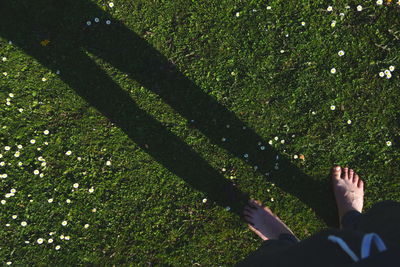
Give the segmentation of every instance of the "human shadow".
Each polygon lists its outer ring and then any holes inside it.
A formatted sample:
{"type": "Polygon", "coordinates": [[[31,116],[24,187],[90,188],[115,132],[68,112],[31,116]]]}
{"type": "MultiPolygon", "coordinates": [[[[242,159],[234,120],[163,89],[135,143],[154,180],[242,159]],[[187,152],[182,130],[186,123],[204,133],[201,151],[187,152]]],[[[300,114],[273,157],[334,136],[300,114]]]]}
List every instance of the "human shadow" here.
{"type": "Polygon", "coordinates": [[[36,1],[6,0],[1,2],[0,34],[52,71],[60,70],[59,77],[81,97],[123,131],[135,143],[170,171],[181,178],[194,189],[204,192],[208,199],[223,207],[230,206],[232,211],[242,218],[242,210],[248,199],[248,195],[212,167],[189,146],[172,133],[161,123],[141,109],[122,88],[111,79],[88,55],[86,51],[110,64],[124,73],[158,96],[188,121],[193,121],[187,126],[197,129],[212,142],[236,157],[243,159],[243,154],[248,154],[247,163],[253,166],[258,166],[258,171],[263,174],[270,172],[269,181],[284,191],[296,197],[308,206],[329,225],[337,225],[334,201],[328,201],[326,196],[331,196],[328,178],[322,181],[308,176],[282,155],[279,160],[279,170],[273,169],[279,152],[264,142],[266,150],[260,150],[256,144],[264,139],[248,127],[243,131],[244,124],[238,117],[201,90],[198,86],[184,75],[158,51],[144,39],[90,1],[66,1],[44,0],[36,1]],[[99,16],[102,22],[86,26],[86,20],[99,16]],[[45,47],[39,44],[42,39],[48,39],[52,42],[45,47]],[[108,26],[104,22],[105,18],[111,19],[112,23],[108,26]],[[222,137],[228,138],[226,142],[221,141],[222,137]],[[230,129],[225,128],[227,124],[231,125],[230,129]],[[320,205],[322,200],[327,205],[320,205]]]}

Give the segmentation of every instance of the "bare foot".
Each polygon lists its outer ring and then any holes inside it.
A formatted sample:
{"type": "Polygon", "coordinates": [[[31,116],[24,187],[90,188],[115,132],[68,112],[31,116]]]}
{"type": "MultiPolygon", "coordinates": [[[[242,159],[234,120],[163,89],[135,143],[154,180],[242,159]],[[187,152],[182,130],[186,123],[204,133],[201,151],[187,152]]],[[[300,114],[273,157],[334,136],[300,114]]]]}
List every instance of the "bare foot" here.
{"type": "Polygon", "coordinates": [[[254,232],[264,240],[273,239],[279,239],[279,235],[282,233],[286,233],[294,235],[292,231],[274,214],[272,212],[269,208],[262,205],[260,201],[256,200],[249,200],[249,203],[245,207],[243,212],[245,221],[249,223],[248,225],[250,229],[254,232]]]}
{"type": "Polygon", "coordinates": [[[340,223],[345,213],[351,210],[355,210],[361,212],[363,207],[364,187],[364,183],[359,177],[352,169],[348,169],[347,167],[343,168],[336,166],[331,170],[332,174],[332,178],[333,188],[336,199],[339,215],[340,223]],[[338,171],[335,167],[339,167],[338,171]]]}

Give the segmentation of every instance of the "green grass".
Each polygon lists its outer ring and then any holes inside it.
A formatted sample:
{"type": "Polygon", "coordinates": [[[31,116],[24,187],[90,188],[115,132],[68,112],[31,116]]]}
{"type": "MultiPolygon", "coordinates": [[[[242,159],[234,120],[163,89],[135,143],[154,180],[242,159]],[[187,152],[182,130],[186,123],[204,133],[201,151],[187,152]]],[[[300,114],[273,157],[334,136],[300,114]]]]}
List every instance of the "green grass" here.
{"type": "Polygon", "coordinates": [[[259,199],[277,213],[301,240],[327,227],[337,227],[337,212],[328,177],[329,169],[335,164],[352,167],[366,183],[365,211],[376,202],[387,199],[399,201],[400,117],[399,104],[400,6],[394,3],[378,6],[374,1],[362,2],[362,12],[355,10],[359,2],[291,1],[228,0],[220,1],[114,1],[113,9],[104,1],[7,1],[0,12],[0,59],[6,57],[0,63],[0,153],[5,166],[0,166],[0,174],[7,174],[0,184],[6,203],[0,206],[0,260],[19,266],[36,265],[75,266],[80,265],[131,266],[232,266],[260,246],[262,240],[251,232],[240,216],[247,197],[259,199]],[[396,66],[390,79],[377,75],[390,66],[396,66]],[[17,190],[14,196],[6,197],[12,188],[17,190]],[[39,43],[46,39],[51,41],[46,47],[39,43]],[[345,56],[338,57],[338,50],[345,50],[345,56]],[[274,169],[277,154],[280,169],[274,169]],[[45,159],[46,166],[41,166],[40,155],[45,159]],[[328,5],[333,5],[333,12],[326,12],[328,5]],[[70,240],[60,239],[61,235],[70,236],[70,240]],[[293,158],[302,153],[304,160],[293,158]],[[267,148],[261,151],[258,141],[267,148]],[[39,238],[44,238],[43,244],[36,243],[39,238]],[[42,176],[33,174],[36,169],[42,176]]]}

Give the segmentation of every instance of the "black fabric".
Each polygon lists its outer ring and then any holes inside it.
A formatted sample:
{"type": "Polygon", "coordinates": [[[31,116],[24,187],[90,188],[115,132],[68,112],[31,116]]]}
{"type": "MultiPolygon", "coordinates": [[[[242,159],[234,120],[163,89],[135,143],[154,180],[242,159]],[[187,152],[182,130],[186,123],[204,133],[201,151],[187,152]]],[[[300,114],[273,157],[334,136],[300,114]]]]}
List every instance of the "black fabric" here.
{"type": "Polygon", "coordinates": [[[358,224],[361,219],[362,215],[360,212],[353,210],[348,212],[343,216],[341,221],[342,229],[346,229],[353,230],[357,229],[358,224]]]}
{"type": "Polygon", "coordinates": [[[259,249],[251,253],[246,258],[235,265],[236,267],[255,266],[266,266],[270,267],[281,266],[328,266],[358,266],[356,264],[368,264],[363,266],[391,266],[391,264],[396,264],[400,267],[400,254],[390,254],[391,251],[398,251],[400,242],[400,203],[392,201],[384,201],[374,205],[366,214],[347,213],[342,219],[342,223],[347,227],[344,229],[326,229],[308,238],[296,243],[292,241],[280,239],[281,240],[268,240],[263,242],[259,249]],[[381,252],[379,253],[374,244],[371,249],[371,255],[368,259],[355,263],[351,258],[339,245],[328,240],[328,235],[333,235],[343,239],[355,254],[360,257],[361,244],[364,234],[372,232],[378,234],[389,250],[385,253],[381,252]],[[375,262],[384,260],[389,262],[382,265],[375,262]]]}
{"type": "Polygon", "coordinates": [[[343,267],[368,267],[377,266],[392,267],[396,267],[400,266],[399,258],[400,254],[400,248],[398,247],[396,248],[388,249],[388,250],[375,254],[374,254],[367,258],[351,264],[341,265],[343,267]]]}
{"type": "Polygon", "coordinates": [[[284,240],[288,241],[292,243],[298,243],[299,241],[294,235],[285,233],[283,233],[279,235],[279,240],[284,240]]]}

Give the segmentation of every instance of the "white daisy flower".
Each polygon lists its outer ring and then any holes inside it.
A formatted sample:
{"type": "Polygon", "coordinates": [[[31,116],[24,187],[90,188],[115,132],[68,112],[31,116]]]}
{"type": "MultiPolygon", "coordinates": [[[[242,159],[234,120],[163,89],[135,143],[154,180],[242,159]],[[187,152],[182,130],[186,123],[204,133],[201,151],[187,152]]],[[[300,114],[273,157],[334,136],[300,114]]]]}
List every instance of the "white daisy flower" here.
{"type": "Polygon", "coordinates": [[[93,187],[88,190],[91,194],[92,193],[94,192],[94,188],[93,187]]]}
{"type": "Polygon", "coordinates": [[[332,68],[330,72],[333,74],[335,74],[336,73],[336,69],[334,68],[332,68]]]}
{"type": "Polygon", "coordinates": [[[99,18],[95,17],[97,18],[94,18],[94,20],[97,24],[99,22],[99,18]]]}
{"type": "Polygon", "coordinates": [[[10,261],[9,261],[5,264],[10,265],[13,263],[10,261]]]}
{"type": "Polygon", "coordinates": [[[19,161],[18,166],[22,166],[23,164],[24,163],[20,162],[19,161]]]}
{"type": "Polygon", "coordinates": [[[64,154],[69,155],[73,154],[72,153],[72,151],[68,151],[64,154]]]}
{"type": "Polygon", "coordinates": [[[343,17],[345,14],[343,13],[338,14],[343,17]]]}
{"type": "Polygon", "coordinates": [[[351,124],[352,122],[353,121],[349,120],[348,119],[347,124],[351,124]]]}
{"type": "Polygon", "coordinates": [[[36,141],[33,139],[31,140],[30,141],[31,144],[35,144],[36,141]]]}
{"type": "Polygon", "coordinates": [[[386,75],[386,78],[389,79],[392,77],[392,74],[390,73],[386,75]]]}
{"type": "Polygon", "coordinates": [[[15,219],[19,216],[15,215],[14,215],[13,214],[12,219],[15,219]]]}
{"type": "Polygon", "coordinates": [[[335,27],[336,23],[336,21],[334,19],[331,23],[331,27],[335,27]]]}
{"type": "Polygon", "coordinates": [[[272,203],[274,200],[274,198],[269,199],[271,200],[272,203]]]}
{"type": "Polygon", "coordinates": [[[345,54],[343,50],[340,50],[338,53],[339,56],[343,56],[345,54]]]}
{"type": "Polygon", "coordinates": [[[112,166],[111,161],[107,161],[106,164],[107,166],[111,166],[111,164],[112,166]]]}
{"type": "Polygon", "coordinates": [[[271,145],[273,144],[273,141],[271,140],[270,139],[268,143],[271,145]]]}
{"type": "Polygon", "coordinates": [[[53,239],[49,238],[51,239],[48,239],[48,243],[53,243],[53,239]]]}
{"type": "Polygon", "coordinates": [[[267,6],[266,8],[267,10],[271,10],[272,7],[271,6],[267,6]]]}
{"type": "Polygon", "coordinates": [[[89,226],[89,224],[85,224],[84,227],[85,228],[87,229],[89,226]]]}
{"type": "Polygon", "coordinates": [[[64,226],[68,225],[67,224],[67,221],[63,221],[62,224],[64,226]]]}
{"type": "Polygon", "coordinates": [[[9,146],[5,146],[5,150],[8,151],[12,148],[9,146]]]}
{"type": "Polygon", "coordinates": [[[48,129],[47,131],[46,129],[44,132],[45,135],[48,135],[49,133],[48,129]]]}
{"type": "Polygon", "coordinates": [[[20,152],[18,151],[16,151],[14,155],[15,157],[19,157],[20,156],[20,152]]]}
{"type": "Polygon", "coordinates": [[[70,240],[70,236],[65,236],[65,240],[70,240]]]}
{"type": "Polygon", "coordinates": [[[387,146],[391,146],[392,145],[391,141],[387,141],[386,144],[387,146]]]}
{"type": "Polygon", "coordinates": [[[22,149],[24,147],[21,145],[16,146],[19,148],[17,149],[22,149]]]}
{"type": "Polygon", "coordinates": [[[57,250],[59,250],[61,248],[60,245],[58,245],[54,248],[57,250]]]}
{"type": "Polygon", "coordinates": [[[47,81],[47,80],[44,76],[42,79],[43,82],[47,81]]]}
{"type": "Polygon", "coordinates": [[[25,227],[26,225],[27,227],[27,222],[26,221],[22,221],[21,224],[21,226],[25,227]]]}
{"type": "Polygon", "coordinates": [[[274,137],[275,142],[276,141],[280,140],[279,139],[278,136],[274,137]]]}
{"type": "Polygon", "coordinates": [[[60,239],[63,240],[64,239],[64,235],[60,235],[60,239]]]}
{"type": "Polygon", "coordinates": [[[110,2],[109,5],[110,8],[114,7],[114,3],[112,2],[110,2]]]}
{"type": "Polygon", "coordinates": [[[87,21],[86,23],[88,27],[89,26],[91,25],[91,21],[87,21]]]}
{"type": "Polygon", "coordinates": [[[98,209],[94,208],[93,207],[92,212],[96,212],[97,210],[98,209]]]}
{"type": "Polygon", "coordinates": [[[307,24],[303,21],[302,23],[301,21],[301,25],[304,26],[307,24]]]}
{"type": "Polygon", "coordinates": [[[10,190],[11,193],[15,193],[16,192],[16,188],[15,190],[14,188],[10,190]]]}
{"type": "Polygon", "coordinates": [[[7,59],[6,57],[2,57],[2,61],[4,62],[8,60],[7,59]]]}
{"type": "Polygon", "coordinates": [[[394,66],[390,66],[389,69],[392,73],[395,69],[395,67],[394,66]]]}
{"type": "Polygon", "coordinates": [[[387,75],[391,73],[388,69],[383,72],[387,75]]]}
{"type": "Polygon", "coordinates": [[[228,205],[226,208],[227,212],[228,211],[231,209],[228,205]]]}
{"type": "Polygon", "coordinates": [[[384,77],[385,75],[385,73],[384,72],[380,72],[379,75],[380,77],[384,77]]]}
{"type": "Polygon", "coordinates": [[[330,110],[335,110],[336,107],[333,105],[332,104],[330,108],[332,109],[330,110]]]}
{"type": "Polygon", "coordinates": [[[261,150],[265,150],[265,146],[261,146],[260,148],[261,150]]]}
{"type": "Polygon", "coordinates": [[[244,154],[244,158],[248,158],[250,156],[248,154],[244,154]]]}
{"type": "Polygon", "coordinates": [[[15,96],[13,95],[15,94],[11,93],[8,95],[12,98],[15,96]]]}
{"type": "Polygon", "coordinates": [[[37,175],[39,174],[39,170],[34,170],[34,174],[37,175]]]}
{"type": "Polygon", "coordinates": [[[240,15],[240,13],[238,11],[236,14],[236,17],[239,17],[240,15]]]}
{"type": "Polygon", "coordinates": [[[3,75],[6,76],[9,74],[7,72],[3,72],[3,75]]]}
{"type": "Polygon", "coordinates": [[[285,51],[284,50],[280,50],[280,53],[284,53],[285,51]]]}
{"type": "Polygon", "coordinates": [[[48,203],[52,203],[53,202],[53,198],[49,198],[51,199],[48,199],[48,203]]]}
{"type": "Polygon", "coordinates": [[[109,25],[111,24],[111,21],[110,20],[106,20],[106,24],[109,25]]]}
{"type": "Polygon", "coordinates": [[[207,201],[207,199],[205,198],[201,201],[204,203],[208,202],[207,201]]]}
{"type": "Polygon", "coordinates": [[[37,239],[37,243],[40,244],[42,244],[44,240],[42,238],[38,238],[40,239],[37,239]]]}
{"type": "Polygon", "coordinates": [[[294,155],[294,159],[297,159],[298,157],[298,155],[294,155]]]}
{"type": "Polygon", "coordinates": [[[72,200],[68,199],[65,201],[69,204],[72,202],[70,201],[72,200]]]}
{"type": "Polygon", "coordinates": [[[79,186],[79,184],[78,183],[74,183],[73,186],[74,188],[78,188],[79,186]]]}
{"type": "Polygon", "coordinates": [[[281,140],[281,143],[284,144],[285,142],[285,140],[281,140]]]}
{"type": "Polygon", "coordinates": [[[383,1],[381,0],[377,0],[376,3],[378,5],[382,5],[383,3],[383,1]]]}
{"type": "Polygon", "coordinates": [[[6,204],[6,200],[1,200],[1,204],[4,204],[2,205],[6,204]]]}
{"type": "Polygon", "coordinates": [[[357,11],[362,11],[362,9],[363,9],[361,5],[358,5],[357,7],[357,11]]]}
{"type": "Polygon", "coordinates": [[[328,6],[327,9],[328,12],[331,12],[332,10],[332,6],[328,6]]]}

